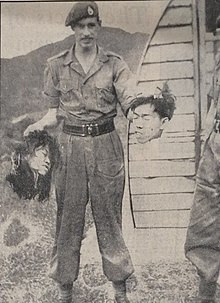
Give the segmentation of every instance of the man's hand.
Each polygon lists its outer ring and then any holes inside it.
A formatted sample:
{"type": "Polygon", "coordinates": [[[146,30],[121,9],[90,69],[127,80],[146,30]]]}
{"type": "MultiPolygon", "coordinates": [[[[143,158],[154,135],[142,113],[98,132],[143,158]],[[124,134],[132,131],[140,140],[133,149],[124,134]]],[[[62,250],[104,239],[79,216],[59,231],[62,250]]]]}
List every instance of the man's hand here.
{"type": "Polygon", "coordinates": [[[34,130],[41,131],[45,128],[44,127],[39,121],[35,123],[28,126],[24,132],[24,137],[28,136],[29,134],[30,133],[36,131],[34,130]]]}
{"type": "Polygon", "coordinates": [[[41,119],[35,123],[28,126],[26,130],[24,132],[24,136],[28,136],[29,133],[34,131],[36,130],[40,131],[44,130],[45,127],[50,127],[57,126],[58,122],[57,117],[57,108],[52,108],[50,109],[49,109],[45,116],[41,119]]]}

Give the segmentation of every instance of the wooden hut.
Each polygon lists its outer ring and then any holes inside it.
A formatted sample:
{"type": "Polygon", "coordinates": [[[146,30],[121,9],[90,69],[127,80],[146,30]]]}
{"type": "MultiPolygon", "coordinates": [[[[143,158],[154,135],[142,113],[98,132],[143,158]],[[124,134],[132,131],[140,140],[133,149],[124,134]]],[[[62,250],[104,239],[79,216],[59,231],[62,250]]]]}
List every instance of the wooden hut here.
{"type": "Polygon", "coordinates": [[[201,151],[201,133],[207,108],[207,87],[210,83],[211,72],[213,68],[217,42],[213,38],[208,40],[205,31],[205,0],[170,0],[167,4],[155,29],[146,45],[137,74],[137,83],[140,91],[147,95],[155,93],[156,87],[161,87],[166,80],[170,88],[177,98],[175,115],[163,135],[163,140],[158,151],[152,148],[149,161],[149,144],[136,144],[132,123],[129,128],[128,149],[128,162],[129,184],[131,208],[135,228],[184,228],[188,226],[190,207],[191,207],[195,183],[195,177],[201,151]]]}

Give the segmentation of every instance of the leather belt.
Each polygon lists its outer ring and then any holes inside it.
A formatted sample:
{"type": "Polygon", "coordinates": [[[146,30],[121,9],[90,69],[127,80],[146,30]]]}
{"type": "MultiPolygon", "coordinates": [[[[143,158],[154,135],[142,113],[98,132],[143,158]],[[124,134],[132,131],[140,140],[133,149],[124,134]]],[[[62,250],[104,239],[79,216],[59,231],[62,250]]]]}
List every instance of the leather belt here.
{"type": "Polygon", "coordinates": [[[88,123],[81,125],[72,125],[64,124],[63,128],[63,132],[67,134],[84,137],[89,136],[93,136],[91,137],[97,136],[111,132],[115,129],[114,123],[113,120],[110,120],[102,124],[94,123],[88,123]]]}

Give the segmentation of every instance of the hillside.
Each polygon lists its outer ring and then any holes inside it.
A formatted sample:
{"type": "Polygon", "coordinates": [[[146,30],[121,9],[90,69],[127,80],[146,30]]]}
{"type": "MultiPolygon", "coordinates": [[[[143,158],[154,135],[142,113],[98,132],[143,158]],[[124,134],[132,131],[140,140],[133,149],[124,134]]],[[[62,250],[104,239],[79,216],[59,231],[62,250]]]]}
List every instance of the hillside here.
{"type": "MultiPolygon", "coordinates": [[[[47,59],[64,50],[70,48],[74,41],[74,35],[72,35],[63,40],[52,44],[46,45],[23,56],[15,57],[11,59],[1,59],[1,113],[3,120],[18,116],[30,112],[40,111],[45,108],[41,95],[43,84],[43,73],[47,59]]],[[[122,56],[123,56],[133,72],[135,72],[143,50],[149,35],[140,33],[131,34],[119,29],[103,27],[100,32],[100,37],[99,42],[100,46],[117,53],[122,56]]]]}

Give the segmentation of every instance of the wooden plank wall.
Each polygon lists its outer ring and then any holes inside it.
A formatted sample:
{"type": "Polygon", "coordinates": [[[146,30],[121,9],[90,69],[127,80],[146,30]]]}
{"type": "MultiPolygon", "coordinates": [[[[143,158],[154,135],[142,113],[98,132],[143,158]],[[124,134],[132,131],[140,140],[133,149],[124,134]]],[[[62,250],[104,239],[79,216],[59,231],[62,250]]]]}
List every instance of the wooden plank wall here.
{"type": "Polygon", "coordinates": [[[174,116],[164,133],[160,143],[142,144],[138,144],[135,137],[133,125],[130,125],[129,134],[129,178],[130,192],[135,228],[183,228],[187,227],[189,218],[189,210],[191,205],[195,182],[195,81],[194,70],[193,27],[192,0],[173,0],[169,4],[151,40],[138,73],[138,85],[140,92],[147,95],[155,93],[157,86],[162,87],[163,83],[168,80],[168,84],[173,93],[177,96],[176,111],[174,116]]]}

